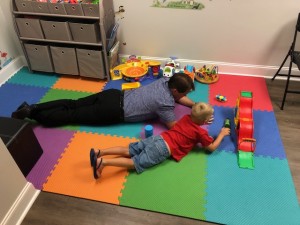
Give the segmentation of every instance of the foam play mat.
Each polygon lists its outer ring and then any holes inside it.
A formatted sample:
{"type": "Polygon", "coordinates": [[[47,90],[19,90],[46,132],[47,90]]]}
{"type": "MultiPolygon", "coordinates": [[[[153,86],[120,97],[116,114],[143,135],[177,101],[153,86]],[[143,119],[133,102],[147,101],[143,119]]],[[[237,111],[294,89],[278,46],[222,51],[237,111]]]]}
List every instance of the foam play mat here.
{"type": "MultiPolygon", "coordinates": [[[[100,179],[94,180],[89,160],[89,154],[90,148],[106,148],[118,145],[124,146],[143,137],[145,124],[151,124],[154,128],[154,135],[158,134],[166,129],[160,122],[155,120],[138,123],[129,123],[107,126],[90,126],[74,125],[51,128],[47,128],[37,124],[34,125],[34,132],[43,149],[44,153],[26,178],[37,188],[46,192],[50,192],[130,207],[224,224],[249,225],[257,224],[266,225],[295,225],[300,224],[300,210],[293,181],[264,78],[226,75],[220,74],[218,82],[211,84],[205,84],[195,81],[196,90],[187,95],[196,102],[202,101],[210,103],[214,108],[214,122],[204,127],[212,136],[216,136],[223,125],[225,119],[229,118],[234,130],[234,119],[236,107],[236,101],[241,91],[249,91],[253,93],[254,138],[256,139],[256,149],[254,153],[254,169],[245,169],[238,167],[236,135],[233,131],[230,136],[226,137],[216,151],[210,154],[206,153],[201,147],[195,147],[192,152],[178,163],[171,159],[140,174],[120,168],[108,167],[104,169],[100,179]],[[221,102],[216,99],[216,95],[226,95],[227,102],[221,102]]],[[[0,87],[0,100],[1,104],[0,115],[10,117],[11,113],[24,101],[32,104],[62,98],[76,99],[110,88],[120,88],[123,81],[119,80],[108,82],[40,73],[30,73],[25,66],[0,87]]],[[[177,119],[190,112],[189,108],[177,104],[175,110],[177,119]]],[[[150,81],[144,80],[141,85],[147,85],[150,81]]]]}

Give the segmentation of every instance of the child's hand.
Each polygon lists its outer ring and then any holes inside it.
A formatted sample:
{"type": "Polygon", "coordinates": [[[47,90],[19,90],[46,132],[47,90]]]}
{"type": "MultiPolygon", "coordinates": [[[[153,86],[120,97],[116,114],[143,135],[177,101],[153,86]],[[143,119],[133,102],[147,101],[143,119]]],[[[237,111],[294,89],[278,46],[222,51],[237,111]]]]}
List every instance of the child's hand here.
{"type": "Polygon", "coordinates": [[[230,128],[227,128],[223,127],[220,132],[221,135],[226,136],[230,135],[230,128]]]}

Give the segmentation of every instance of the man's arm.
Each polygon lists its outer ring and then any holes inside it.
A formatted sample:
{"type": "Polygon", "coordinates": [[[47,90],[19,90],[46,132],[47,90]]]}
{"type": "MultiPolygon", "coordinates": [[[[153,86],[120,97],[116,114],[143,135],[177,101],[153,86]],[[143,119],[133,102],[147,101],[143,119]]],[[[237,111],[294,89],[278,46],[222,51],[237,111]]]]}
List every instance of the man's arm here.
{"type": "Polygon", "coordinates": [[[182,105],[189,107],[192,107],[195,103],[195,102],[186,96],[184,96],[180,98],[177,102],[182,105]]]}
{"type": "Polygon", "coordinates": [[[170,129],[175,125],[177,121],[174,121],[170,122],[166,122],[165,125],[166,125],[168,129],[170,129]]]}

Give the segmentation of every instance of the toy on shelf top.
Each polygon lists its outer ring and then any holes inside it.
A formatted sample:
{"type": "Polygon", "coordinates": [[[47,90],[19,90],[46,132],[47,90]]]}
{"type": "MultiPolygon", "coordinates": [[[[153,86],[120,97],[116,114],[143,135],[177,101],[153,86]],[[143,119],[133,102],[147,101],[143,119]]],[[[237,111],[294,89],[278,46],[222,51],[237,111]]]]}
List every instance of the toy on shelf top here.
{"type": "Polygon", "coordinates": [[[195,79],[199,82],[209,84],[217,82],[219,80],[218,67],[219,66],[213,65],[212,65],[209,67],[208,68],[205,64],[203,67],[197,70],[196,71],[195,79]]]}
{"type": "Polygon", "coordinates": [[[111,75],[111,79],[114,80],[122,79],[122,78],[127,81],[132,82],[142,81],[146,76],[154,78],[158,77],[160,69],[160,62],[147,60],[142,60],[141,57],[136,57],[135,55],[131,55],[128,59],[122,59],[122,64],[119,65],[110,70],[111,75]]]}

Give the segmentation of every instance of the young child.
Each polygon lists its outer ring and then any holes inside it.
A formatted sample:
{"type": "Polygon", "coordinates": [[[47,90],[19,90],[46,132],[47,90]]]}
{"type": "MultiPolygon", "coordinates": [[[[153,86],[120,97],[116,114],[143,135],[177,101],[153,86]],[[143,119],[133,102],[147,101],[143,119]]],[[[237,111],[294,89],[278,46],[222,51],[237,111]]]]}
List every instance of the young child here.
{"type": "Polygon", "coordinates": [[[208,123],[213,115],[213,107],[205,103],[197,103],[192,108],[191,115],[185,115],[169,130],[162,132],[161,135],[153,136],[130,144],[126,147],[121,146],[98,150],[90,149],[90,162],[93,169],[93,174],[95,179],[99,178],[104,167],[109,166],[123,167],[129,169],[135,169],[137,173],[141,173],[146,169],[162,162],[171,156],[177,161],[179,161],[190,152],[197,143],[199,143],[206,149],[212,152],[219,146],[224,137],[230,134],[230,129],[223,127],[215,140],[210,136],[209,136],[207,131],[200,127],[200,126],[208,123]],[[101,158],[106,155],[118,155],[121,157],[113,158],[101,158]]]}

